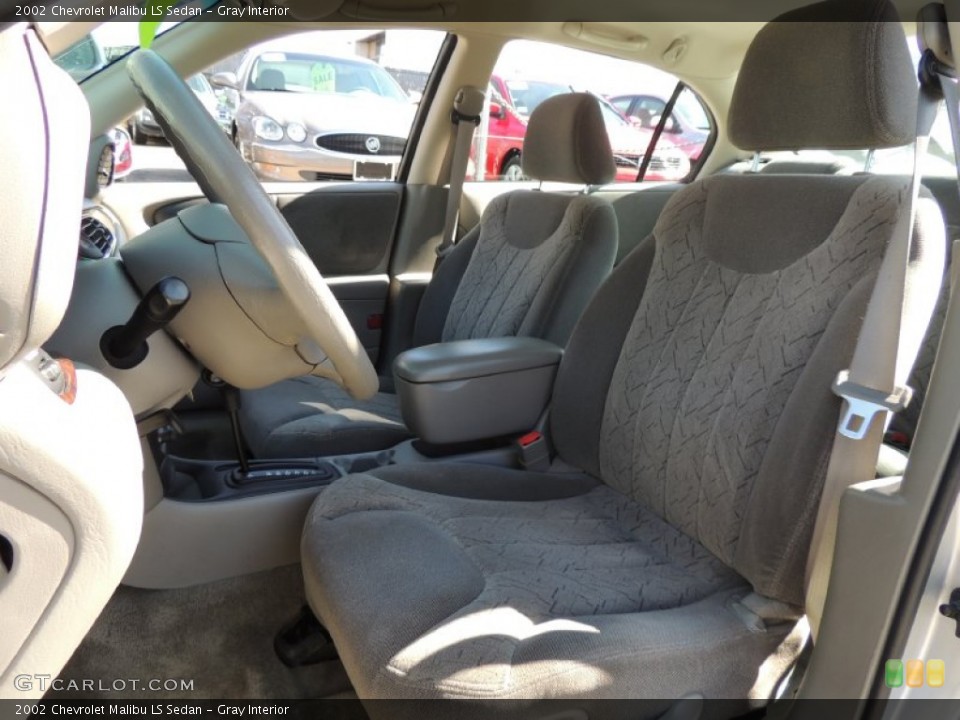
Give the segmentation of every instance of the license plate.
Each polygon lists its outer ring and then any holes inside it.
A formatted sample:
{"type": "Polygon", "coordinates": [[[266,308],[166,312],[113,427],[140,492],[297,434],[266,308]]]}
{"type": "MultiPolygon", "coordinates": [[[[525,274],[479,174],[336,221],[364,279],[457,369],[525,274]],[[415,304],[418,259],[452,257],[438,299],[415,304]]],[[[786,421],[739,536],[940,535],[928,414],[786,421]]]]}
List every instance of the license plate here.
{"type": "Polygon", "coordinates": [[[372,161],[356,161],[354,164],[354,180],[363,181],[392,181],[395,176],[395,165],[392,163],[388,163],[372,161]]]}

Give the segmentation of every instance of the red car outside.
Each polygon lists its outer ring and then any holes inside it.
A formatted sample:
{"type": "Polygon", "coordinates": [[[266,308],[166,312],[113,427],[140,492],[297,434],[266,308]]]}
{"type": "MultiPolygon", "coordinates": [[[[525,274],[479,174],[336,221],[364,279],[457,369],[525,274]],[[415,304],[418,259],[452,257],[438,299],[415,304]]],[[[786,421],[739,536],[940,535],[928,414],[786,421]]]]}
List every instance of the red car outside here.
{"type": "MultiPolygon", "coordinates": [[[[550,97],[573,91],[570,86],[552,82],[508,79],[494,74],[490,84],[490,109],[489,118],[485,128],[481,128],[475,143],[475,155],[482,153],[486,156],[484,179],[523,180],[521,153],[529,116],[539,104],[550,97]]],[[[653,131],[636,127],[604,99],[598,97],[609,134],[617,165],[616,181],[621,182],[634,182],[637,178],[641,161],[648,148],[653,131]]],[[[689,159],[666,138],[661,138],[645,179],[650,180],[676,181],[684,178],[690,171],[689,159]]]]}

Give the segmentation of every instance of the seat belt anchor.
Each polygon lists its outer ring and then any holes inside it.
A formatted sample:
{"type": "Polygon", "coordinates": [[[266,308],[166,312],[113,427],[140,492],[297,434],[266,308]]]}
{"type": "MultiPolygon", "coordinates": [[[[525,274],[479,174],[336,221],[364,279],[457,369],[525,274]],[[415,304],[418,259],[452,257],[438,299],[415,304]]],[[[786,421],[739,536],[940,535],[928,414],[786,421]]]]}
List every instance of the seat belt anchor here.
{"type": "Polygon", "coordinates": [[[462,122],[465,123],[471,123],[479,127],[482,122],[482,115],[478,114],[466,114],[454,108],[451,113],[451,120],[453,124],[458,125],[462,122]]]}
{"type": "Polygon", "coordinates": [[[544,435],[538,431],[533,431],[521,437],[516,442],[520,464],[525,470],[542,472],[549,469],[551,462],[551,455],[548,443],[544,435]]]}
{"type": "Polygon", "coordinates": [[[907,407],[913,396],[913,390],[909,387],[899,387],[892,393],[876,390],[851,381],[849,370],[840,372],[832,388],[834,394],[845,400],[842,420],[838,432],[845,437],[854,440],[861,440],[865,438],[876,416],[882,413],[898,413],[907,407]]]}

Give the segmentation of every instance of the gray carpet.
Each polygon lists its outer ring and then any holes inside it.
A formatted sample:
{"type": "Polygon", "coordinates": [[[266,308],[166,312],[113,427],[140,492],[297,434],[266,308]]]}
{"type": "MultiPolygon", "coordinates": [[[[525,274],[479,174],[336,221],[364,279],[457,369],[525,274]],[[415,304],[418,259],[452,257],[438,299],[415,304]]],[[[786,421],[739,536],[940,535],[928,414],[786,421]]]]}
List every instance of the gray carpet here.
{"type": "Polygon", "coordinates": [[[158,699],[279,699],[288,700],[354,696],[341,663],[331,662],[292,670],[281,663],[273,651],[273,638],[280,628],[294,618],[305,602],[299,565],[187,589],[152,591],[121,587],[61,674],[62,680],[93,680],[108,687],[114,679],[193,679],[193,691],[144,693],[127,689],[120,692],[93,690],[50,692],[47,698],[158,699]]]}

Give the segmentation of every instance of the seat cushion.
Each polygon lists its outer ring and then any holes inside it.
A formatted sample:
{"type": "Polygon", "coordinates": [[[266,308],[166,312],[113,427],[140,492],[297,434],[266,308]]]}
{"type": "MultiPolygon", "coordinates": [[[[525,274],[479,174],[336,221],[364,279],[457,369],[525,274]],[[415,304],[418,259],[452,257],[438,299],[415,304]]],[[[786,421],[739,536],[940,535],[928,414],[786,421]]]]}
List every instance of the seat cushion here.
{"type": "Polygon", "coordinates": [[[240,416],[244,438],[257,458],[301,458],[376,451],[395,446],[411,436],[402,422],[397,398],[393,394],[379,393],[368,401],[357,401],[332,381],[312,377],[303,377],[282,382],[266,389],[243,392],[240,416]]]}
{"type": "Polygon", "coordinates": [[[384,469],[339,480],[318,497],[305,526],[303,560],[308,600],[332,635],[359,696],[366,698],[675,698],[694,691],[710,697],[746,698],[757,679],[758,668],[783,639],[790,623],[766,629],[737,603],[751,592],[743,580],[701,546],[621,494],[584,476],[559,477],[465,464],[384,469]]]}

